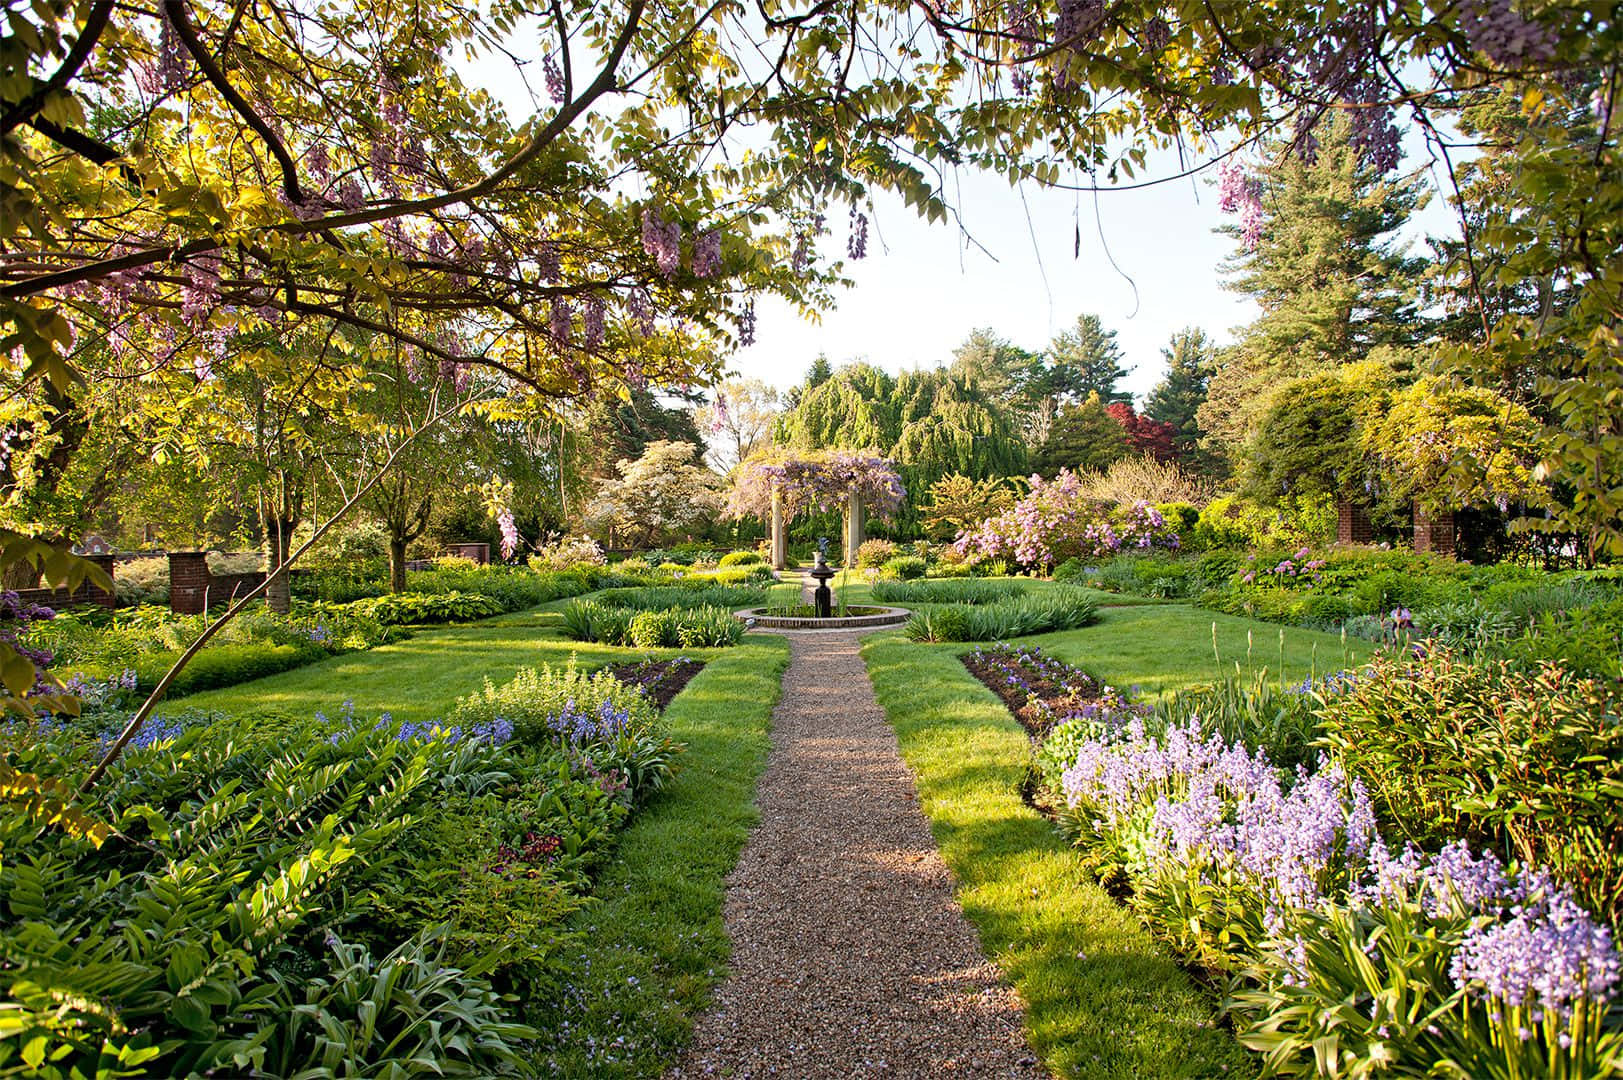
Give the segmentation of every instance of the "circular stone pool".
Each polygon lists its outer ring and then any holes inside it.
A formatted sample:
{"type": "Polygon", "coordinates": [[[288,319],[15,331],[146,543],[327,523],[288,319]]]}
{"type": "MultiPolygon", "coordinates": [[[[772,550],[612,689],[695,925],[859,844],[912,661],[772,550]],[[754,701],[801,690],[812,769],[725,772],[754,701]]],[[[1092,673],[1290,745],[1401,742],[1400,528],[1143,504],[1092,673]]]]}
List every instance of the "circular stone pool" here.
{"type": "Polygon", "coordinates": [[[906,622],[913,615],[910,610],[903,608],[874,606],[868,609],[874,613],[868,614],[820,618],[813,616],[767,614],[765,608],[748,608],[734,612],[735,617],[751,625],[753,629],[810,630],[836,630],[894,625],[906,622]]]}

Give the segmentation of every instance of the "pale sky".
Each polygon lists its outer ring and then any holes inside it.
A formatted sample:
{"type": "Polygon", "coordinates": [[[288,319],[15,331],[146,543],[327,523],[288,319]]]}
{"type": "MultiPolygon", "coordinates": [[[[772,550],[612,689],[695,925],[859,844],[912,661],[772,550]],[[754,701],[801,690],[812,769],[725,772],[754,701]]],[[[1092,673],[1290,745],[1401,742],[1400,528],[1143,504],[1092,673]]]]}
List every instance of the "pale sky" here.
{"type": "MultiPolygon", "coordinates": [[[[971,330],[986,325],[1021,347],[1039,350],[1083,313],[1096,314],[1118,337],[1130,375],[1124,386],[1139,396],[1151,389],[1165,368],[1159,351],[1174,331],[1194,324],[1221,341],[1256,314],[1251,300],[1222,289],[1216,267],[1231,249],[1229,239],[1212,231],[1224,219],[1216,207],[1216,190],[1199,178],[1093,196],[1030,187],[1013,190],[1003,178],[966,170],[952,199],[977,247],[950,224],[929,225],[895,198],[883,200],[872,217],[868,257],[846,266],[855,286],[838,294],[836,309],[825,313],[821,325],[805,322],[791,306],[776,300],[760,302],[756,345],[736,353],[732,366],[739,373],[785,387],[795,384],[820,352],[836,365],[862,357],[892,372],[944,363],[971,330]],[[1076,255],[1077,226],[1081,229],[1080,257],[1076,255]]],[[[825,253],[843,253],[848,225],[844,212],[831,215],[831,232],[821,239],[825,253]]]]}
{"type": "MultiPolygon", "coordinates": [[[[1227,220],[1218,210],[1214,168],[1192,178],[1136,189],[1082,195],[1027,185],[1015,190],[1000,176],[965,169],[951,175],[947,199],[974,242],[953,222],[929,225],[898,198],[880,194],[871,215],[867,259],[845,263],[853,287],[836,291],[835,305],[816,322],[804,320],[792,306],[773,297],[758,298],[756,345],[737,352],[729,361],[730,371],[784,388],[794,385],[820,353],[836,366],[860,358],[892,372],[950,362],[952,350],[977,327],[989,327],[1016,344],[1037,351],[1084,313],[1096,314],[1117,336],[1129,374],[1123,386],[1141,400],[1165,373],[1162,351],[1172,333],[1187,326],[1200,327],[1220,345],[1257,314],[1253,301],[1222,288],[1219,264],[1233,249],[1233,241],[1213,231],[1227,220]]],[[[493,91],[517,117],[532,111],[538,104],[509,66],[458,64],[464,77],[493,91]]],[[[847,208],[843,204],[828,210],[829,230],[819,240],[824,257],[844,256],[848,230],[847,208]]],[[[1438,198],[1411,223],[1412,235],[1457,233],[1444,202],[1438,198]]],[[[1173,153],[1152,156],[1139,181],[1179,173],[1183,168],[1173,153]]],[[[1426,159],[1419,138],[1410,132],[1405,168],[1426,159]]]]}

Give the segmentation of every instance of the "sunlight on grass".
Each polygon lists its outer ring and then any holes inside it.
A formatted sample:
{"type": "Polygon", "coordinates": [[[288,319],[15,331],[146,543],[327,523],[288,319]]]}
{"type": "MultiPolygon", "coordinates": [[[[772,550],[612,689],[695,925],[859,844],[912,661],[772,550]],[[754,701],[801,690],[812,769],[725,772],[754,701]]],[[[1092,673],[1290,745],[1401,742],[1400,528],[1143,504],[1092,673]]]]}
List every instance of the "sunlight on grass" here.
{"type": "Polygon", "coordinates": [[[588,948],[568,963],[564,977],[569,987],[557,1020],[569,1024],[567,1041],[551,1054],[542,1072],[571,1077],[658,1076],[690,1036],[694,1021],[708,1001],[710,989],[724,976],[731,947],[721,918],[726,879],[758,817],[754,804],[756,780],[766,760],[771,715],[789,657],[784,638],[753,635],[741,646],[719,652],[665,713],[673,737],[687,745],[676,780],[634,820],[594,893],[601,903],[579,914],[571,929],[584,930],[588,948]]]}
{"type": "MultiPolygon", "coordinates": [[[[1032,1048],[1060,1075],[1095,1078],[1198,1077],[1251,1074],[1255,1067],[1227,1032],[1215,1026],[1216,1001],[1190,979],[1129,912],[1091,881],[1052,825],[1023,803],[1018,791],[1029,755],[1027,736],[994,696],[969,675],[956,656],[965,646],[919,646],[887,633],[867,639],[863,650],[880,704],[897,731],[904,758],[917,776],[921,802],[943,856],[957,878],[959,902],[979,931],[984,947],[1022,996],[1032,1048]]],[[[1054,637],[1098,634],[1097,628],[1054,637]]]]}

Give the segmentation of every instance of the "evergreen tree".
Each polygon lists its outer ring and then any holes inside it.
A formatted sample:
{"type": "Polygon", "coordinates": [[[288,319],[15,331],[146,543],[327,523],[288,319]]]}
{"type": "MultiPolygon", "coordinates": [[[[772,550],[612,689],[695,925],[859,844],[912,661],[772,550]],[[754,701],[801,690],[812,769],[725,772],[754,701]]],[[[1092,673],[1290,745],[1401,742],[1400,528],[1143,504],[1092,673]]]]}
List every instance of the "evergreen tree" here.
{"type": "Polygon", "coordinates": [[[1036,469],[1045,476],[1052,476],[1063,468],[1078,470],[1100,470],[1129,453],[1129,439],[1123,425],[1107,411],[1106,404],[1098,394],[1091,394],[1081,402],[1064,406],[1059,412],[1035,462],[1036,469]]]}
{"type": "Polygon", "coordinates": [[[1205,332],[1199,328],[1189,327],[1174,333],[1162,353],[1168,364],[1167,373],[1146,399],[1143,416],[1172,426],[1174,443],[1179,457],[1203,472],[1210,472],[1212,463],[1200,444],[1206,433],[1201,427],[1197,415],[1200,406],[1206,400],[1209,382],[1214,369],[1214,349],[1205,332]]]}
{"type": "Polygon", "coordinates": [[[825,354],[819,354],[807,371],[801,383],[791,388],[785,395],[784,404],[788,410],[797,409],[807,392],[829,381],[834,371],[825,354]]]}
{"type": "Polygon", "coordinates": [[[1097,316],[1090,314],[1079,315],[1075,329],[1062,332],[1051,341],[1047,351],[1045,377],[1048,396],[1062,400],[1079,400],[1090,394],[1097,394],[1103,403],[1131,401],[1130,395],[1118,389],[1118,382],[1128,374],[1122,363],[1122,353],[1113,330],[1106,330],[1097,316]]]}
{"type": "MultiPolygon", "coordinates": [[[[1241,330],[1238,342],[1220,355],[1197,420],[1224,452],[1235,455],[1254,430],[1269,391],[1287,379],[1304,377],[1364,359],[1376,346],[1410,344],[1422,338],[1425,329],[1415,310],[1422,261],[1408,256],[1392,237],[1422,203],[1423,191],[1418,175],[1388,179],[1365,163],[1350,142],[1351,121],[1335,112],[1316,128],[1318,147],[1311,161],[1280,146],[1269,147],[1259,177],[1260,227],[1253,246],[1227,261],[1228,288],[1252,296],[1262,309],[1259,318],[1241,330]]],[[[1220,231],[1240,237],[1241,229],[1225,225],[1220,231]]]]}
{"type": "Polygon", "coordinates": [[[695,425],[690,407],[673,408],[663,404],[649,389],[638,387],[631,390],[626,400],[601,396],[593,400],[578,420],[583,445],[581,459],[585,474],[597,482],[615,476],[615,463],[623,459],[638,460],[651,443],[663,441],[690,443],[702,454],[707,445],[695,425]]]}

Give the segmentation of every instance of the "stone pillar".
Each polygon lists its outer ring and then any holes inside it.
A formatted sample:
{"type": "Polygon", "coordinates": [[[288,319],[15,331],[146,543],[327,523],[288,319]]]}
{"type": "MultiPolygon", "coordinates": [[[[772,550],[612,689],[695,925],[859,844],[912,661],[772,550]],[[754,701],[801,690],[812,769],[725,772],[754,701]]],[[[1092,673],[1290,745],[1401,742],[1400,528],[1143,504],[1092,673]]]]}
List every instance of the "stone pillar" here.
{"type": "Polygon", "coordinates": [[[783,500],[781,492],[778,487],[773,485],[770,520],[771,534],[771,556],[770,563],[773,570],[781,570],[786,567],[787,557],[783,500]]]}
{"type": "Polygon", "coordinates": [[[849,496],[845,519],[845,542],[844,565],[846,569],[856,568],[858,559],[858,550],[864,540],[863,531],[864,527],[862,498],[859,492],[853,491],[849,496]]]}
{"type": "Polygon", "coordinates": [[[1373,540],[1373,528],[1367,507],[1342,498],[1336,502],[1337,516],[1337,542],[1341,544],[1370,544],[1373,540]]]}
{"type": "Polygon", "coordinates": [[[176,614],[200,614],[207,610],[207,596],[211,581],[211,573],[207,564],[207,554],[203,552],[170,552],[168,556],[170,579],[170,610],[176,614]]]}
{"type": "Polygon", "coordinates": [[[1451,511],[1430,515],[1417,506],[1414,511],[1414,548],[1416,552],[1425,552],[1449,558],[1455,556],[1456,540],[1454,515],[1451,511]]]}
{"type": "MultiPolygon", "coordinates": [[[[84,598],[89,602],[111,609],[116,606],[116,583],[113,588],[103,589],[87,580],[83,587],[84,598]]],[[[110,580],[114,575],[114,557],[111,553],[99,554],[83,555],[86,560],[95,564],[108,575],[110,580]]]]}

